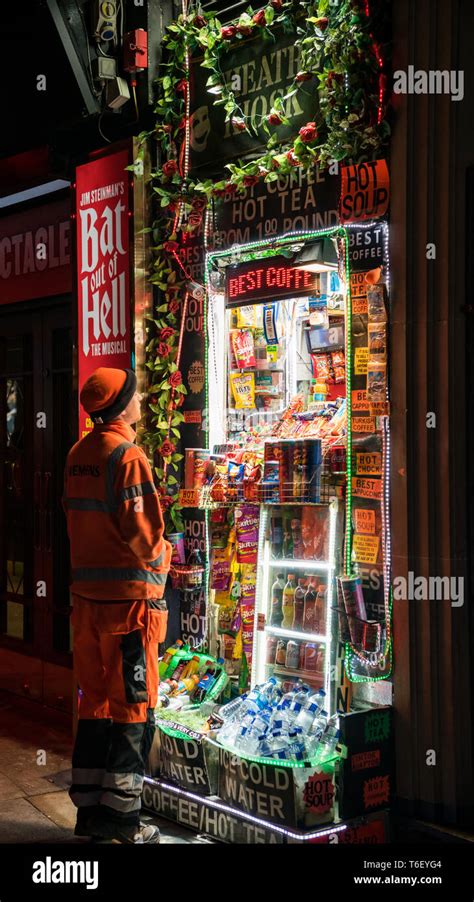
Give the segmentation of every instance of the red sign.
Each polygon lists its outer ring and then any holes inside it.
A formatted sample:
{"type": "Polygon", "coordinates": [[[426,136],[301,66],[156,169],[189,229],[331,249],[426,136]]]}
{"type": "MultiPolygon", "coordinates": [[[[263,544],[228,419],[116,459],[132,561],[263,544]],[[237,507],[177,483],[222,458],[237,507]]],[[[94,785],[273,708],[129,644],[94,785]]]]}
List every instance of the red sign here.
{"type": "Polygon", "coordinates": [[[375,219],[384,215],[388,210],[390,184],[388,167],[385,160],[379,160],[348,166],[342,168],[342,177],[340,215],[342,222],[358,222],[375,219]]]}
{"type": "Polygon", "coordinates": [[[280,257],[276,257],[265,261],[257,261],[240,265],[236,267],[227,267],[226,276],[228,306],[236,306],[246,303],[286,297],[308,296],[314,293],[317,287],[317,274],[296,268],[280,257]]]}
{"type": "Polygon", "coordinates": [[[70,243],[70,212],[68,200],[54,202],[0,218],[0,303],[5,304],[40,297],[69,293],[72,287],[70,243]]]}
{"type": "Polygon", "coordinates": [[[375,750],[367,751],[352,755],[351,760],[351,767],[353,771],[362,770],[380,766],[381,754],[380,749],[375,750]]]}
{"type": "MultiPolygon", "coordinates": [[[[76,179],[77,263],[78,271],[78,356],[79,388],[98,366],[129,368],[131,359],[131,343],[129,277],[129,222],[128,173],[125,169],[129,162],[127,150],[105,156],[77,168],[76,179]]],[[[79,408],[79,436],[83,437],[93,426],[83,408],[79,408]]]]}

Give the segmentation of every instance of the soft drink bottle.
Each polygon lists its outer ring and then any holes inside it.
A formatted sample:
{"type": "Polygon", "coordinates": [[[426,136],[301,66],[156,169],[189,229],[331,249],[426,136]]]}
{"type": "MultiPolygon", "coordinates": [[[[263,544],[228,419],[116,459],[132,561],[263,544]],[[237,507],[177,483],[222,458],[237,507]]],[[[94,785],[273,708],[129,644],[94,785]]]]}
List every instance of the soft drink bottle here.
{"type": "Polygon", "coordinates": [[[293,629],[302,631],[304,619],[305,595],[305,579],[301,577],[298,581],[298,585],[295,591],[294,600],[294,606],[293,629]]]}
{"type": "Polygon", "coordinates": [[[307,632],[315,632],[315,613],[317,594],[315,583],[310,579],[304,598],[303,630],[307,632]]]}
{"type": "Polygon", "coordinates": [[[282,607],[283,603],[283,594],[285,586],[284,577],[284,573],[279,573],[271,589],[271,603],[270,626],[281,626],[283,618],[283,611],[282,607]]]}
{"type": "Polygon", "coordinates": [[[336,747],[340,738],[340,731],[330,721],[320,740],[317,752],[317,757],[320,761],[329,759],[334,755],[336,747]]]}
{"type": "Polygon", "coordinates": [[[315,631],[319,634],[324,635],[326,631],[326,604],[327,588],[322,584],[321,584],[318,591],[315,612],[315,631]]]}
{"type": "Polygon", "coordinates": [[[197,674],[200,669],[201,665],[200,658],[197,656],[193,656],[193,658],[189,661],[187,663],[181,674],[181,679],[185,679],[197,674]]]}
{"type": "Polygon", "coordinates": [[[273,559],[280,559],[283,555],[283,521],[281,517],[272,516],[271,521],[271,554],[273,559]]]}
{"type": "Polygon", "coordinates": [[[188,678],[183,679],[179,681],[176,690],[176,694],[191,693],[199,681],[199,676],[196,674],[188,678]]]}
{"type": "Polygon", "coordinates": [[[293,558],[293,542],[291,526],[291,516],[286,514],[283,519],[283,558],[288,560],[293,558]]]}
{"type": "Polygon", "coordinates": [[[303,547],[301,525],[301,520],[297,518],[291,519],[291,524],[293,547],[293,558],[296,560],[303,560],[304,545],[303,547]]]}
{"type": "Polygon", "coordinates": [[[285,629],[291,629],[293,624],[294,614],[294,598],[296,589],[295,578],[293,574],[288,574],[288,580],[284,588],[283,593],[282,606],[283,618],[281,626],[285,629]]]}
{"type": "Polygon", "coordinates": [[[183,647],[183,642],[180,640],[176,640],[176,642],[166,650],[159,665],[159,674],[160,678],[164,677],[169,668],[171,673],[170,665],[173,658],[183,647]]]}

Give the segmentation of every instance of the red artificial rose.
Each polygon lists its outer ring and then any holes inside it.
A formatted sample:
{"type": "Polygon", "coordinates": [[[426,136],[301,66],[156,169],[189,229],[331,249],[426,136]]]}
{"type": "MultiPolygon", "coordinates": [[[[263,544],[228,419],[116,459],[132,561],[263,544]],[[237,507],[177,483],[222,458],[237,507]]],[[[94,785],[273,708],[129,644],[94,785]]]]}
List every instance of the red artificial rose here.
{"type": "Polygon", "coordinates": [[[187,87],[187,83],[186,79],[180,79],[182,80],[178,81],[175,87],[177,92],[179,93],[183,93],[186,91],[187,87]]]}
{"type": "Polygon", "coordinates": [[[243,183],[245,187],[251,187],[255,185],[259,180],[259,176],[255,175],[246,175],[243,179],[243,183]]]}
{"type": "Polygon", "coordinates": [[[160,451],[163,457],[167,457],[172,455],[175,451],[175,445],[168,439],[166,439],[161,446],[160,451]]]}
{"type": "Polygon", "coordinates": [[[267,116],[267,119],[268,123],[275,126],[281,124],[282,120],[279,114],[277,113],[272,113],[267,116]]]}
{"type": "Polygon", "coordinates": [[[271,5],[275,10],[279,10],[281,9],[283,4],[282,1],[283,0],[271,0],[271,5]]]}
{"type": "Polygon", "coordinates": [[[238,131],[245,131],[246,129],[246,124],[244,119],[242,118],[236,117],[231,119],[231,124],[234,129],[238,131]]]}
{"type": "Polygon", "coordinates": [[[265,12],[263,9],[255,13],[252,18],[255,24],[259,26],[265,26],[266,23],[265,12]]]}
{"type": "Polygon", "coordinates": [[[272,168],[275,169],[279,169],[281,165],[277,158],[273,158],[272,161],[272,168]]]}
{"type": "Polygon", "coordinates": [[[224,188],[214,188],[212,191],[212,196],[217,198],[218,197],[224,197],[226,193],[226,189],[224,188]]]}
{"type": "MultiPolygon", "coordinates": [[[[162,509],[166,510],[170,508],[173,504],[174,500],[171,496],[167,495],[163,495],[160,499],[160,504],[162,508],[162,509]]],[[[162,455],[165,456],[169,456],[167,455],[162,455]]]]}
{"type": "Polygon", "coordinates": [[[238,29],[234,26],[226,26],[221,29],[221,37],[225,40],[230,40],[235,37],[238,29]]]}
{"type": "Polygon", "coordinates": [[[180,121],[177,127],[177,130],[180,131],[184,130],[186,127],[186,118],[183,117],[180,121]]]}
{"type": "Polygon", "coordinates": [[[202,221],[202,213],[191,213],[188,218],[188,225],[193,229],[197,228],[201,225],[202,221]]]}
{"type": "Polygon", "coordinates": [[[163,249],[168,253],[174,253],[178,251],[179,249],[179,243],[175,241],[166,241],[163,246],[163,249]]]}
{"type": "Polygon", "coordinates": [[[174,387],[181,385],[182,381],[182,376],[181,372],[178,370],[174,372],[169,376],[169,381],[171,386],[174,387]]]}
{"type": "Polygon", "coordinates": [[[224,193],[228,195],[234,195],[237,191],[237,186],[230,182],[226,185],[224,193]]]}
{"type": "Polygon", "coordinates": [[[201,28],[206,26],[206,21],[204,17],[199,15],[198,15],[193,18],[192,24],[197,28],[201,28]]]}
{"type": "Polygon", "coordinates": [[[158,354],[161,359],[168,357],[172,349],[171,349],[170,345],[165,342],[159,342],[156,349],[158,354]]]}
{"type": "Polygon", "coordinates": [[[166,178],[170,178],[178,172],[178,166],[175,160],[168,160],[163,166],[162,170],[163,174],[166,178]]]}
{"type": "Polygon", "coordinates": [[[328,18],[326,17],[320,17],[314,22],[315,26],[321,31],[325,31],[328,26],[329,22],[328,18]]]}
{"type": "Polygon", "coordinates": [[[237,28],[237,32],[242,35],[247,36],[251,34],[252,32],[252,27],[248,25],[238,25],[237,28]]]}
{"type": "Polygon", "coordinates": [[[193,209],[197,211],[203,211],[207,206],[207,202],[206,198],[198,197],[196,197],[191,201],[193,209]]]}
{"type": "Polygon", "coordinates": [[[172,314],[177,313],[180,308],[180,302],[177,300],[173,299],[168,301],[168,312],[172,314]]]}
{"type": "Polygon", "coordinates": [[[290,164],[290,165],[295,166],[296,166],[300,165],[301,161],[296,157],[293,151],[294,150],[289,150],[286,154],[286,158],[290,164]]]}
{"type": "Polygon", "coordinates": [[[158,396],[156,395],[151,395],[149,399],[150,403],[155,404],[156,404],[158,400],[158,396]]]}
{"type": "Polygon", "coordinates": [[[167,326],[169,327],[162,328],[159,334],[161,341],[166,342],[175,334],[175,330],[171,327],[167,326]]]}
{"type": "Polygon", "coordinates": [[[295,80],[298,82],[303,82],[309,80],[313,77],[312,73],[304,71],[300,71],[295,75],[295,80]]]}
{"type": "Polygon", "coordinates": [[[172,126],[169,124],[167,124],[163,126],[163,131],[168,134],[171,133],[172,129],[172,126]]]}
{"type": "Polygon", "coordinates": [[[299,130],[299,135],[303,143],[310,143],[318,137],[318,133],[315,122],[310,122],[299,130]]]}

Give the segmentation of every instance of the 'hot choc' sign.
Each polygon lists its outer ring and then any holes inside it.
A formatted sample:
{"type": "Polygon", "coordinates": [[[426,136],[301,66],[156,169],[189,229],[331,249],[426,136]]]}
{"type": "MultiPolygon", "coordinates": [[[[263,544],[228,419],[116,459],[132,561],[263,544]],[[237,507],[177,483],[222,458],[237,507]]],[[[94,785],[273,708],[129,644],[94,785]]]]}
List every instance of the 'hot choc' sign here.
{"type": "MultiPolygon", "coordinates": [[[[78,351],[79,387],[98,366],[107,366],[122,368],[130,367],[131,350],[130,345],[129,250],[129,212],[128,189],[128,152],[124,150],[101,158],[78,167],[76,181],[77,267],[78,273],[78,351]]],[[[83,437],[93,426],[84,410],[80,406],[79,417],[79,436],[83,437]]]]}

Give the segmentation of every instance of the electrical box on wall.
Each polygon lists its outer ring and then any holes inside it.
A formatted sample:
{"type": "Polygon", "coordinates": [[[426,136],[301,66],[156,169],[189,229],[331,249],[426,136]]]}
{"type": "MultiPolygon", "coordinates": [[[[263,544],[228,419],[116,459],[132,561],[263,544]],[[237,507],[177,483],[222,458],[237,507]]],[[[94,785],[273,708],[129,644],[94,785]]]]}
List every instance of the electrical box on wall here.
{"type": "Polygon", "coordinates": [[[125,34],[123,38],[123,67],[125,71],[132,72],[142,71],[148,67],[148,36],[146,30],[139,28],[125,34]]]}
{"type": "Polygon", "coordinates": [[[96,38],[101,41],[114,41],[116,44],[117,36],[117,3],[113,0],[96,0],[92,7],[93,17],[93,31],[96,38]]]}

